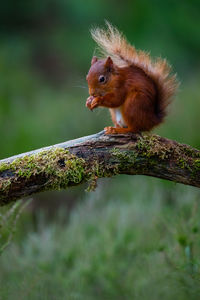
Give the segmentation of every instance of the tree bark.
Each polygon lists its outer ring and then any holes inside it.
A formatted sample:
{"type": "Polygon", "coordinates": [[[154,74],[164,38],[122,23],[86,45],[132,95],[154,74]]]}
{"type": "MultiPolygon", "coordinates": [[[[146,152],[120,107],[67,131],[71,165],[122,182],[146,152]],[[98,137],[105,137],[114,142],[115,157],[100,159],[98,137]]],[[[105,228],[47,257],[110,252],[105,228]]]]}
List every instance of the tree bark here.
{"type": "Polygon", "coordinates": [[[102,132],[89,136],[25,153],[8,158],[0,161],[0,205],[4,205],[14,200],[42,191],[60,189],[80,184],[87,181],[91,190],[95,188],[97,179],[101,177],[108,177],[119,174],[140,175],[146,175],[165,179],[184,184],[200,187],[200,151],[187,145],[181,144],[171,140],[154,135],[125,134],[106,135],[102,132]]]}

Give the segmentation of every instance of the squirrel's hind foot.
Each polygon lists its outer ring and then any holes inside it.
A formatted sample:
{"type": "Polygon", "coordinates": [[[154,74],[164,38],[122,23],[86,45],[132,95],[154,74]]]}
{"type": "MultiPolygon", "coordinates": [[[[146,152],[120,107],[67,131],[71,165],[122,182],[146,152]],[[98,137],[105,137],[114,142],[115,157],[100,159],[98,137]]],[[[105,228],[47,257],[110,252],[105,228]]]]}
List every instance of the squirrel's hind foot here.
{"type": "Polygon", "coordinates": [[[119,128],[119,127],[117,128],[109,126],[110,127],[106,127],[104,128],[105,134],[122,134],[131,132],[134,133],[134,130],[130,128],[119,128]]]}

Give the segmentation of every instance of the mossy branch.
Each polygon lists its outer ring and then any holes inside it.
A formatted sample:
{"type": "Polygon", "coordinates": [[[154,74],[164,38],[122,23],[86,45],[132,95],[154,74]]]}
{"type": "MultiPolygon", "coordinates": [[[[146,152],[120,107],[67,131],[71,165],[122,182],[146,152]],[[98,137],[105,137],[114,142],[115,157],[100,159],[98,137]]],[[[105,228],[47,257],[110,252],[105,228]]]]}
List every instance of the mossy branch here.
{"type": "Polygon", "coordinates": [[[80,184],[84,182],[89,182],[89,189],[95,188],[96,180],[101,177],[108,177],[119,174],[126,174],[133,175],[137,174],[157,177],[193,186],[200,187],[200,151],[189,146],[154,135],[139,135],[135,134],[117,135],[105,135],[103,132],[75,140],[14,156],[0,161],[0,206],[31,194],[47,190],[64,189],[71,186],[80,184]]]}

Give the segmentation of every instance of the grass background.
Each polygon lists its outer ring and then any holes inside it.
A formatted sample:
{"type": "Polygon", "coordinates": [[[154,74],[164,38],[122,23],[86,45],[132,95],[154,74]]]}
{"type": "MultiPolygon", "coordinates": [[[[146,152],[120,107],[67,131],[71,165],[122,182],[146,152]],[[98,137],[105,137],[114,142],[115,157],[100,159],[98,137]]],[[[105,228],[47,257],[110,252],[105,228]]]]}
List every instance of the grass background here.
{"type": "MultiPolygon", "coordinates": [[[[64,191],[36,195],[20,216],[18,212],[19,208],[5,207],[0,209],[0,246],[5,245],[16,217],[18,217],[12,241],[0,255],[0,299],[157,299],[199,299],[200,258],[200,212],[199,201],[200,193],[198,189],[142,176],[118,176],[110,179],[100,180],[97,190],[92,193],[85,193],[86,185],[64,191]]],[[[0,130],[1,141],[0,154],[1,158],[97,132],[111,123],[107,109],[100,109],[92,113],[85,108],[85,102],[88,95],[87,85],[85,79],[95,47],[89,33],[91,26],[103,24],[106,18],[121,30],[136,47],[150,51],[152,55],[165,57],[169,60],[181,83],[177,96],[171,107],[168,119],[155,133],[200,148],[199,128],[200,94],[200,36],[199,1],[138,1],[70,0],[18,1],[10,0],[1,4],[0,17],[0,130]]]]}

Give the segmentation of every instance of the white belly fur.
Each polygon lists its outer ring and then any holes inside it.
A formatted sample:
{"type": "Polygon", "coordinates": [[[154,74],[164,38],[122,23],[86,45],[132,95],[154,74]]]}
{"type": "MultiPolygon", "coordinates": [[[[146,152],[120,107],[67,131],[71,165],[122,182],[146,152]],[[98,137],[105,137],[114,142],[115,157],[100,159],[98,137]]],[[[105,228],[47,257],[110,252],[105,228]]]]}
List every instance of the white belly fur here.
{"type": "Polygon", "coordinates": [[[126,123],[125,122],[121,113],[121,109],[119,108],[114,108],[116,109],[112,109],[115,114],[116,122],[119,127],[127,127],[126,123]]]}

